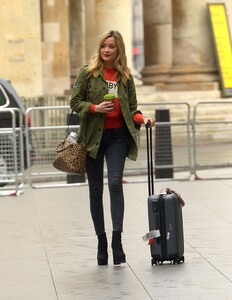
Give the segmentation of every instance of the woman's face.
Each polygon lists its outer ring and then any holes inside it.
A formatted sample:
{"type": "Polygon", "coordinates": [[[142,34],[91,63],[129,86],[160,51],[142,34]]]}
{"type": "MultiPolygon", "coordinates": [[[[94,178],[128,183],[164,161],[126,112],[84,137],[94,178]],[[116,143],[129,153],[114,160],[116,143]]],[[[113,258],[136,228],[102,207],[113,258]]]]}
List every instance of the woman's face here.
{"type": "Polygon", "coordinates": [[[116,45],[114,37],[109,37],[107,38],[106,38],[101,47],[100,52],[100,56],[103,62],[105,67],[109,67],[109,68],[113,67],[113,63],[115,59],[116,59],[118,54],[118,50],[116,45]]]}

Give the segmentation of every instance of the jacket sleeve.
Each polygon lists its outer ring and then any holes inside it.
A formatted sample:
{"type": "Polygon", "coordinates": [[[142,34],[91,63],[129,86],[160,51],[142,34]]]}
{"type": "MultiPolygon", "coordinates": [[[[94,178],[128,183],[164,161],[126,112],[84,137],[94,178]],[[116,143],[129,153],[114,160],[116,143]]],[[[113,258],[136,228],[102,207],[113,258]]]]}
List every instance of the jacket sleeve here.
{"type": "Polygon", "coordinates": [[[128,90],[129,106],[130,111],[131,115],[132,119],[133,118],[135,114],[142,114],[140,110],[137,109],[137,99],[135,86],[133,76],[132,78],[132,74],[129,79],[127,84],[128,90]]]}
{"type": "Polygon", "coordinates": [[[90,109],[91,104],[88,100],[89,79],[87,78],[86,67],[87,66],[83,66],[80,71],[74,82],[72,96],[71,95],[70,105],[71,109],[77,113],[79,115],[80,119],[84,118],[89,111],[90,109]]]}

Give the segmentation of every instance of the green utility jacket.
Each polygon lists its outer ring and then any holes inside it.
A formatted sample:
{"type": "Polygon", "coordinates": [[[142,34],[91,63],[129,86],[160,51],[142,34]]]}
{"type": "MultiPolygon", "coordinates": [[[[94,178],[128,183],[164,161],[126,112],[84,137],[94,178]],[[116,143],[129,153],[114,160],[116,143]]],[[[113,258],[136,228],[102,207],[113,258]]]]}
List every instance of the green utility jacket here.
{"type": "MultiPolygon", "coordinates": [[[[91,157],[96,158],[100,144],[104,128],[105,113],[89,113],[91,104],[99,104],[103,101],[104,95],[108,93],[107,84],[100,72],[96,78],[92,76],[88,78],[86,71],[86,66],[83,66],[80,71],[73,85],[73,91],[70,102],[71,109],[77,113],[80,119],[80,128],[78,138],[78,142],[83,143],[87,146],[87,152],[91,157]]],[[[128,138],[129,146],[128,157],[132,160],[136,160],[138,151],[137,144],[137,131],[134,124],[133,119],[134,114],[141,112],[137,110],[137,101],[135,87],[133,78],[131,75],[125,87],[120,77],[118,84],[118,96],[125,123],[130,133],[128,138]]]]}

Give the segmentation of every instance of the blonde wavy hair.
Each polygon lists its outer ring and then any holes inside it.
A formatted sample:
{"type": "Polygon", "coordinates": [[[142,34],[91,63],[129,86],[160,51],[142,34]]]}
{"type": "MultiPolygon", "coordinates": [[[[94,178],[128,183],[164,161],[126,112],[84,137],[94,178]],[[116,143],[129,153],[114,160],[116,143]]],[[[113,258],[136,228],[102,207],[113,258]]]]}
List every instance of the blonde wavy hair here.
{"type": "Polygon", "coordinates": [[[118,73],[118,75],[121,75],[123,83],[126,84],[126,83],[129,78],[131,73],[129,68],[127,66],[127,58],[125,52],[125,45],[121,34],[117,31],[115,31],[111,30],[111,31],[105,33],[100,37],[98,45],[96,50],[95,53],[90,60],[89,64],[87,67],[87,72],[95,77],[97,77],[102,70],[104,65],[100,55],[100,51],[103,44],[106,39],[110,37],[114,37],[115,42],[118,52],[117,58],[115,59],[114,63],[114,67],[118,73]]]}

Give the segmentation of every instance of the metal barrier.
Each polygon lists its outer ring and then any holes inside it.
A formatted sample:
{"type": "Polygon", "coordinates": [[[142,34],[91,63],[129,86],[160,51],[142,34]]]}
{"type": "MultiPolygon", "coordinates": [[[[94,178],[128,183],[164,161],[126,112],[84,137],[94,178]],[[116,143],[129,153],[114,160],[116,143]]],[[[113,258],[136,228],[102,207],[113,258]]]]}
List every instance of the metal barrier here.
{"type": "MultiPolygon", "coordinates": [[[[37,107],[62,106],[66,106],[70,99],[70,95],[59,95],[55,96],[53,95],[49,95],[47,96],[28,97],[27,98],[23,97],[22,100],[27,108],[33,107],[37,107]]],[[[57,114],[59,114],[59,111],[57,111],[57,114]]],[[[57,123],[56,125],[58,125],[57,123]]]]}
{"type": "MultiPolygon", "coordinates": [[[[165,152],[171,150],[167,148],[162,149],[164,158],[160,157],[159,161],[163,161],[162,165],[154,160],[154,170],[159,169],[166,169],[173,168],[174,175],[173,179],[183,180],[190,179],[191,175],[191,137],[190,132],[191,128],[190,119],[190,107],[188,103],[178,102],[166,103],[149,103],[139,104],[138,106],[145,116],[150,116],[155,115],[155,111],[161,108],[170,109],[170,122],[156,122],[153,132],[154,141],[158,130],[162,127],[170,127],[171,131],[171,138],[173,161],[171,165],[164,161],[167,156],[165,152]]],[[[124,174],[127,175],[133,175],[137,176],[142,175],[147,175],[146,139],[145,129],[142,125],[139,135],[139,152],[137,161],[135,162],[128,160],[126,162],[124,174]]],[[[162,136],[165,142],[169,139],[166,135],[162,136]]],[[[154,156],[158,146],[154,143],[154,156]]],[[[136,177],[133,178],[136,182],[136,177]]]]}
{"type": "Polygon", "coordinates": [[[195,179],[209,179],[232,178],[232,173],[231,169],[232,163],[232,111],[230,114],[232,101],[199,102],[194,106],[193,115],[193,174],[195,175],[195,179]]]}
{"type": "MultiPolygon", "coordinates": [[[[67,186],[80,185],[79,183],[71,184],[67,184],[67,174],[59,171],[54,168],[52,164],[55,157],[55,151],[57,144],[65,138],[67,129],[67,116],[70,112],[70,106],[49,106],[45,107],[38,107],[28,108],[26,112],[26,120],[31,119],[31,127],[26,122],[27,150],[27,159],[30,166],[28,173],[28,181],[31,187],[35,188],[52,187],[62,187],[67,186]],[[35,152],[35,158],[32,165],[30,161],[30,155],[28,147],[29,143],[29,138],[30,136],[35,152]],[[64,125],[53,125],[57,122],[57,118],[59,123],[64,125]]],[[[70,129],[78,129],[79,126],[70,125],[70,129]]]]}
{"type": "MultiPolygon", "coordinates": [[[[222,101],[218,102],[200,102],[195,105],[193,109],[193,121],[190,120],[190,107],[188,103],[179,102],[163,103],[149,103],[139,104],[139,109],[146,115],[152,116],[157,109],[164,108],[170,110],[170,122],[157,122],[154,128],[154,142],[158,128],[167,126],[171,129],[172,164],[168,164],[160,159],[159,164],[154,163],[154,169],[159,168],[163,169],[172,168],[174,175],[172,179],[183,180],[189,180],[193,174],[197,180],[200,177],[206,178],[205,173],[210,169],[214,169],[218,171],[214,173],[210,172],[213,177],[220,178],[219,173],[220,169],[224,169],[220,172],[229,178],[231,174],[225,174],[225,168],[231,167],[231,161],[232,145],[231,136],[232,118],[227,114],[228,118],[225,120],[223,112],[228,112],[232,103],[231,101],[222,101]]],[[[49,106],[45,107],[34,107],[27,110],[25,120],[31,119],[31,127],[26,124],[27,141],[26,146],[28,163],[30,166],[29,137],[36,152],[36,158],[27,173],[29,183],[33,188],[44,187],[81,185],[86,183],[67,184],[67,174],[58,171],[52,166],[52,162],[55,156],[55,150],[57,143],[65,137],[67,126],[67,116],[70,112],[70,106],[49,106]]],[[[147,169],[146,144],[146,135],[144,125],[138,133],[138,138],[139,154],[136,162],[126,160],[124,176],[130,178],[129,182],[146,181],[147,169]]],[[[154,143],[154,158],[157,145],[154,143]]],[[[161,137],[165,142],[168,137],[164,136],[161,137]]],[[[70,128],[78,129],[79,125],[70,128]]],[[[165,158],[165,147],[162,150],[165,158]]]]}
{"type": "MultiPolygon", "coordinates": [[[[46,107],[35,107],[27,109],[26,116],[26,120],[31,119],[31,127],[26,126],[27,137],[31,137],[32,143],[36,153],[36,157],[28,172],[28,181],[32,188],[78,185],[82,185],[86,183],[66,184],[67,174],[57,171],[52,165],[55,155],[55,150],[57,143],[65,137],[67,126],[67,116],[70,112],[70,106],[48,106],[46,107]]],[[[190,126],[189,115],[190,117],[190,109],[188,103],[165,103],[165,106],[171,108],[171,121],[164,123],[157,123],[154,132],[154,138],[157,126],[171,126],[172,136],[173,158],[173,165],[170,166],[174,169],[174,179],[189,179],[191,173],[190,134],[189,130],[190,126]]],[[[126,159],[124,176],[131,176],[130,182],[134,182],[141,181],[141,175],[147,175],[147,165],[146,150],[145,129],[143,125],[138,135],[139,145],[139,154],[136,163],[126,159]]],[[[156,111],[154,109],[164,105],[163,103],[141,104],[140,108],[145,114],[150,115],[156,111]]],[[[27,150],[27,154],[28,164],[30,165],[29,151],[27,150]]],[[[170,165],[159,166],[159,168],[168,168],[170,165]]],[[[78,130],[79,125],[70,127],[78,130]]],[[[28,141],[26,149],[28,149],[28,141]]]]}
{"type": "Polygon", "coordinates": [[[13,108],[11,109],[5,108],[0,110],[0,170],[0,195],[18,194],[23,185],[24,181],[24,151],[23,128],[23,118],[22,113],[19,109],[13,108]]]}

